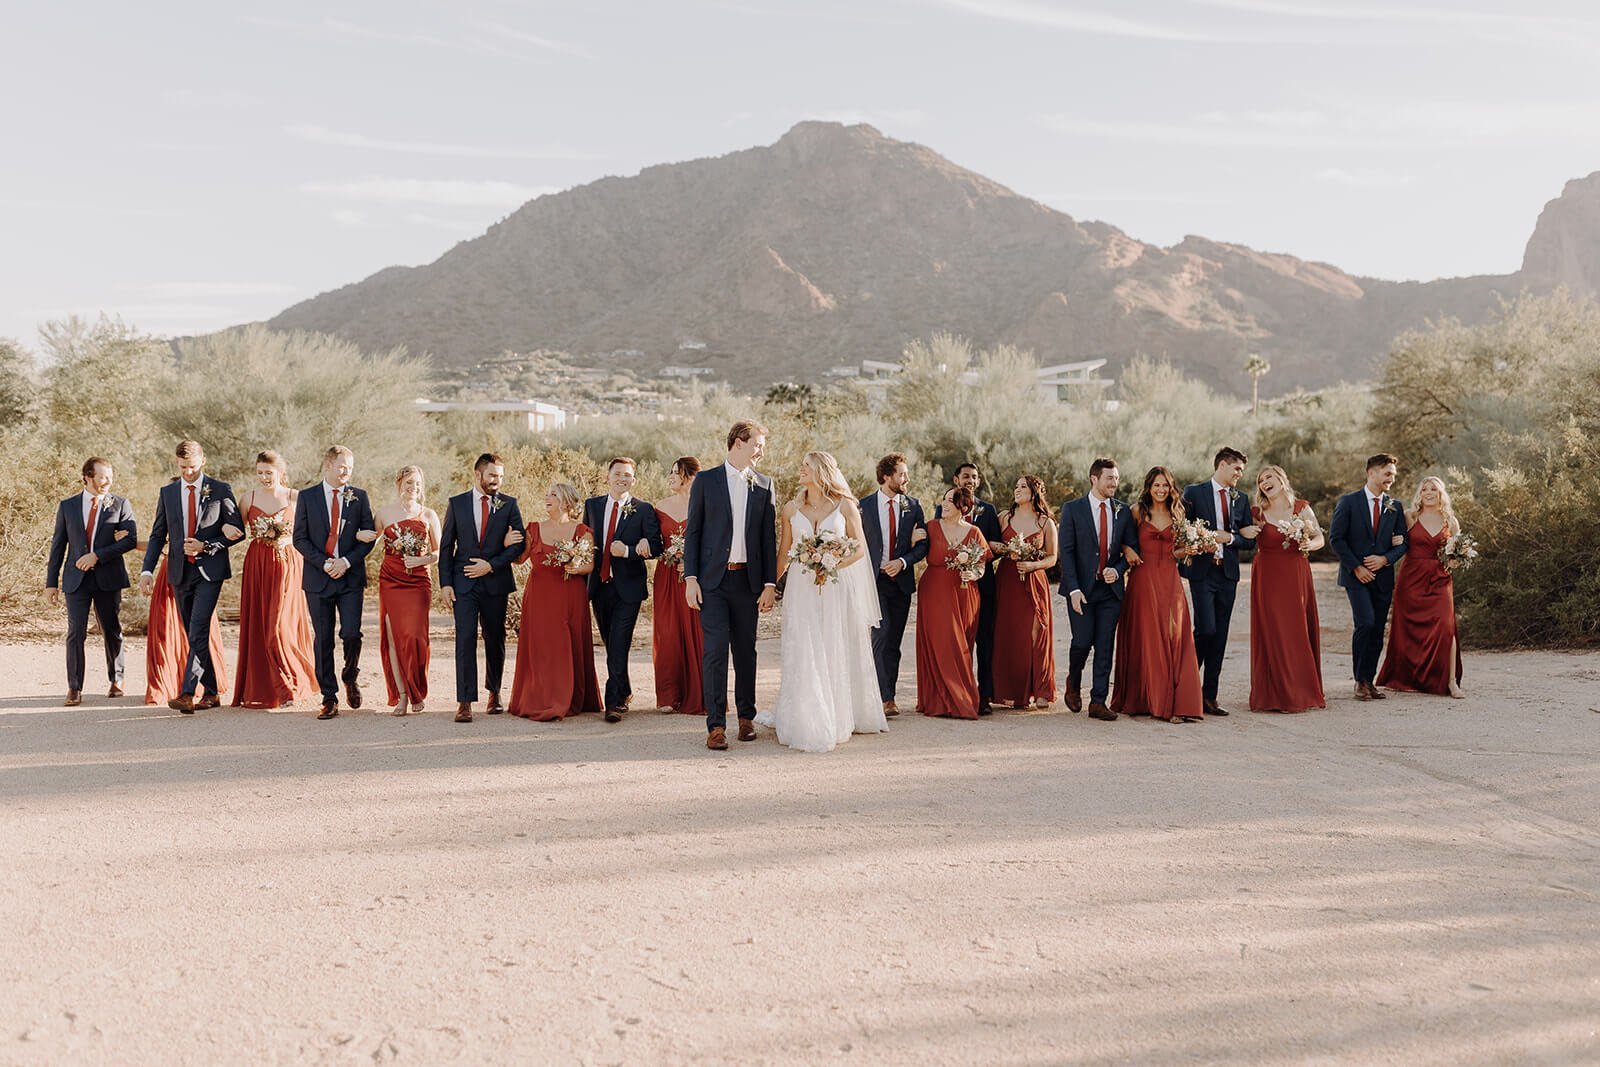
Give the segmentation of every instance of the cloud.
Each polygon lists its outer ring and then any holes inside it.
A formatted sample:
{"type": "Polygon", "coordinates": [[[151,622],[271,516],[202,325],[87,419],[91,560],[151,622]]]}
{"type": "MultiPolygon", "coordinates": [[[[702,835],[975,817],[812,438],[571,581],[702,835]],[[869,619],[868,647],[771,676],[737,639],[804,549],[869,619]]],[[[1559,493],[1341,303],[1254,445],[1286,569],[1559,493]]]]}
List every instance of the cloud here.
{"type": "Polygon", "coordinates": [[[350,227],[357,227],[366,225],[368,221],[368,216],[366,212],[350,209],[339,209],[332,212],[330,216],[339,225],[350,227]]]}
{"type": "Polygon", "coordinates": [[[362,134],[333,130],[316,124],[298,123],[284,127],[284,132],[297,139],[314,143],[398,153],[466,158],[534,160],[586,160],[594,158],[588,154],[561,146],[532,149],[498,148],[430,142],[397,141],[370,137],[362,134]]]}
{"type": "Polygon", "coordinates": [[[586,49],[577,45],[543,37],[494,23],[475,23],[477,28],[511,40],[532,45],[535,47],[587,59],[594,56],[586,49]]]}
{"type": "Polygon", "coordinates": [[[1515,12],[1476,11],[1468,8],[1415,7],[1395,4],[1380,7],[1355,4],[1297,3],[1286,0],[1191,0],[1205,7],[1288,19],[1354,22],[1390,26],[1414,26],[1460,34],[1502,43],[1515,42],[1540,45],[1577,44],[1592,47],[1600,46],[1600,20],[1595,20],[1526,10],[1515,12]]]}
{"type": "Polygon", "coordinates": [[[543,53],[553,50],[576,56],[588,57],[588,53],[578,46],[551,40],[496,24],[477,24],[475,33],[446,35],[420,30],[398,30],[369,26],[333,17],[325,17],[316,22],[304,22],[245,14],[239,18],[248,24],[320,38],[332,37],[406,46],[447,50],[533,62],[543,61],[547,56],[533,54],[521,48],[510,48],[505,44],[532,45],[543,53]]]}
{"type": "Polygon", "coordinates": [[[381,203],[421,203],[450,206],[495,207],[518,207],[529,200],[558,191],[553,187],[525,186],[502,181],[432,180],[397,178],[369,178],[343,182],[306,182],[298,187],[301,192],[313,196],[381,203]]]}
{"type": "Polygon", "coordinates": [[[1330,167],[1317,172],[1314,177],[1320,181],[1362,189],[1395,189],[1407,187],[1415,183],[1416,177],[1412,174],[1369,169],[1346,170],[1342,168],[1330,167]]]}
{"type": "Polygon", "coordinates": [[[1275,44],[1298,43],[1335,44],[1367,44],[1376,43],[1355,35],[1338,35],[1267,29],[1256,26],[1219,27],[1212,18],[1203,25],[1188,25],[1147,20],[1074,6],[1048,4],[1034,0],[937,0],[941,6],[976,16],[1034,27],[1086,34],[1171,42],[1225,44],[1275,44]]]}

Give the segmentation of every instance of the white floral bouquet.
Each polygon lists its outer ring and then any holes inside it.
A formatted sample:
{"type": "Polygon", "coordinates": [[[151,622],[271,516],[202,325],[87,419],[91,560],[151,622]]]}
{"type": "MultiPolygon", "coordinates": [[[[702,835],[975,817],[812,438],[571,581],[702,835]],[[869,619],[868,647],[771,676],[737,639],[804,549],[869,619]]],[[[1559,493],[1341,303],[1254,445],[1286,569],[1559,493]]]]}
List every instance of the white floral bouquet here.
{"type": "Polygon", "coordinates": [[[792,563],[797,563],[812,573],[815,584],[819,587],[839,579],[838,569],[844,560],[860,549],[860,543],[853,539],[833,532],[825,531],[806,537],[798,538],[791,547],[787,558],[792,563]]]}
{"type": "Polygon", "coordinates": [[[259,515],[249,523],[249,534],[254,539],[281,545],[289,540],[291,531],[285,523],[282,512],[271,515],[259,515]]]}
{"type": "Polygon", "coordinates": [[[564,580],[573,576],[565,569],[570,566],[582,567],[593,564],[596,549],[592,541],[578,538],[558,540],[544,560],[544,565],[562,568],[564,580]]]}
{"type": "Polygon", "coordinates": [[[1297,548],[1305,557],[1310,555],[1310,543],[1316,535],[1317,528],[1313,522],[1298,513],[1287,519],[1274,521],[1273,525],[1284,536],[1284,549],[1297,548]]]}
{"type": "MultiPolygon", "coordinates": [[[[1003,543],[1002,554],[1018,563],[1029,562],[1035,562],[1043,559],[1045,555],[1044,550],[1027,539],[1018,534],[1003,543]]],[[[1018,575],[1019,581],[1026,581],[1029,576],[1018,567],[1018,575]]]]}
{"type": "Polygon", "coordinates": [[[662,563],[680,571],[680,581],[685,552],[685,541],[683,533],[674,533],[669,536],[660,558],[662,563]]]}
{"type": "Polygon", "coordinates": [[[982,544],[964,542],[949,551],[946,556],[945,565],[946,569],[957,571],[963,583],[970,583],[981,578],[987,568],[982,544]]]}
{"type": "Polygon", "coordinates": [[[1215,552],[1218,546],[1216,534],[1208,525],[1204,519],[1174,519],[1173,526],[1175,545],[1182,554],[1189,556],[1207,555],[1215,552]]]}
{"type": "Polygon", "coordinates": [[[385,539],[386,550],[392,554],[402,556],[423,556],[428,554],[429,546],[426,536],[409,527],[395,526],[393,534],[385,539]]]}
{"type": "Polygon", "coordinates": [[[1447,572],[1452,574],[1470,567],[1477,559],[1479,555],[1476,541],[1467,533],[1457,533],[1447,538],[1440,548],[1438,556],[1447,572]]]}

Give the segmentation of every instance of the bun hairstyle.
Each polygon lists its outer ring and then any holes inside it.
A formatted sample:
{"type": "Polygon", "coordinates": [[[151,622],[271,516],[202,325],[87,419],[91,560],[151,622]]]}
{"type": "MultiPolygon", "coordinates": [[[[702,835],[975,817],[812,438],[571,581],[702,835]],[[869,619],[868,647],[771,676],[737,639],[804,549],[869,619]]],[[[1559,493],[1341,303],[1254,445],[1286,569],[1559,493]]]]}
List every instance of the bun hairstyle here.
{"type": "Polygon", "coordinates": [[[964,517],[971,513],[976,498],[971,490],[963,486],[956,486],[950,492],[950,500],[953,507],[964,517]]]}
{"type": "Polygon", "coordinates": [[[254,459],[257,464],[267,464],[278,471],[280,475],[286,479],[288,474],[286,463],[280,453],[273,450],[261,450],[254,459]]]}
{"type": "Polygon", "coordinates": [[[674,461],[672,471],[685,480],[692,480],[702,470],[698,459],[693,456],[683,456],[674,461]]]}
{"type": "Polygon", "coordinates": [[[569,516],[577,515],[579,511],[581,500],[578,490],[569,483],[559,482],[551,484],[550,491],[557,500],[559,507],[569,516]]]}
{"type": "Polygon", "coordinates": [[[425,474],[419,466],[415,465],[407,465],[402,467],[396,472],[395,483],[397,486],[403,482],[412,475],[415,475],[425,483],[425,474]]]}

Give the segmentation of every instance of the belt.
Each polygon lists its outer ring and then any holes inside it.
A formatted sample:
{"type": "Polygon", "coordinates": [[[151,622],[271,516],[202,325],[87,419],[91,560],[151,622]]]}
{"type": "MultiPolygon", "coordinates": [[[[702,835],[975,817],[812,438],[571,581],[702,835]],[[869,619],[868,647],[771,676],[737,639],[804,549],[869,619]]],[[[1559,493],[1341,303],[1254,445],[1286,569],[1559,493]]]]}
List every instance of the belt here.
{"type": "Polygon", "coordinates": [[[726,571],[742,571],[748,568],[748,563],[728,563],[725,568],[726,571]]]}

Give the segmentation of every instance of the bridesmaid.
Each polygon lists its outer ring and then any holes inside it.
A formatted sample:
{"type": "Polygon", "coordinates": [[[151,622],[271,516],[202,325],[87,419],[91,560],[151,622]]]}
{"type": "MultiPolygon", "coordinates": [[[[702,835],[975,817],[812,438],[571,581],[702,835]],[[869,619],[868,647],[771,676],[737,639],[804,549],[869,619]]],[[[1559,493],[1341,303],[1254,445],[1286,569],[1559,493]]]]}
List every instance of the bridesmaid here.
{"type": "Polygon", "coordinates": [[[532,564],[524,589],[514,677],[510,700],[505,709],[511,714],[538,721],[558,720],[574,714],[601,712],[600,692],[596,674],[586,581],[577,580],[593,571],[593,562],[553,566],[549,558],[560,541],[577,540],[593,545],[593,532],[578,520],[582,502],[576,488],[563,482],[552,485],[545,498],[548,520],[527,525],[526,550],[521,560],[532,564]]]}
{"type": "Polygon", "coordinates": [[[1392,690],[1465,697],[1459,684],[1462,674],[1453,596],[1453,579],[1439,558],[1439,551],[1448,538],[1461,532],[1445,485],[1438,477],[1424,478],[1411,505],[1408,550],[1397,573],[1392,621],[1386,658],[1376,683],[1392,690]]]}
{"type": "Polygon", "coordinates": [[[1326,541],[1308,501],[1297,500],[1282,467],[1266,466],[1258,475],[1253,517],[1261,530],[1251,571],[1251,686],[1249,704],[1252,711],[1296,712],[1325,707],[1320,657],[1320,624],[1313,580],[1306,552],[1320,549],[1326,541]],[[1303,527],[1298,538],[1285,533],[1298,518],[1303,527]]]}
{"type": "MultiPolygon", "coordinates": [[[[680,562],[659,561],[654,570],[652,645],[657,705],[660,711],[705,716],[701,690],[703,636],[696,612],[688,607],[683,591],[680,562]]],[[[670,546],[675,536],[681,538],[687,515],[690,486],[700,468],[697,458],[684,456],[675,461],[667,479],[671,494],[655,504],[663,544],[670,546]]]]}
{"type": "Polygon", "coordinates": [[[396,472],[396,499],[378,508],[373,518],[384,539],[378,584],[380,641],[388,704],[397,716],[423,712],[428,690],[428,671],[430,663],[429,618],[433,587],[429,568],[439,559],[440,521],[436,513],[422,504],[426,480],[420,467],[408,465],[396,472]]]}
{"type": "Polygon", "coordinates": [[[1176,548],[1175,522],[1184,519],[1184,505],[1175,480],[1167,468],[1158,466],[1148,469],[1140,495],[1132,509],[1139,540],[1139,552],[1124,549],[1131,565],[1116,637],[1117,653],[1111,711],[1132,716],[1148,716],[1168,722],[1191,723],[1203,719],[1203,693],[1188,604],[1177,560],[1193,552],[1176,548]]]}
{"type": "Polygon", "coordinates": [[[303,560],[290,544],[297,493],[285,485],[287,470],[281,455],[268,449],[257,454],[254,470],[259,483],[240,499],[249,545],[243,562],[240,609],[240,630],[233,706],[266,709],[285,707],[319,692],[314,673],[312,625],[301,584],[303,560]]]}
{"type": "MultiPolygon", "coordinates": [[[[1024,563],[1004,556],[998,566],[995,640],[993,662],[994,696],[998,702],[1014,708],[1050,706],[1055,700],[1052,603],[1050,585],[1045,573],[1057,560],[1057,533],[1041,478],[1024,474],[1015,484],[1013,506],[999,515],[1004,541],[1020,537],[1043,553],[1042,558],[1024,563]]],[[[999,553],[998,545],[990,548],[999,553]]]]}
{"type": "Polygon", "coordinates": [[[979,693],[973,667],[979,600],[977,584],[947,566],[957,549],[965,545],[977,549],[985,569],[992,554],[980,531],[963,517],[973,508],[973,491],[963,486],[947,491],[938,519],[927,524],[929,543],[928,564],[918,584],[916,638],[917,710],[926,716],[977,719],[979,715],[979,693]]]}

